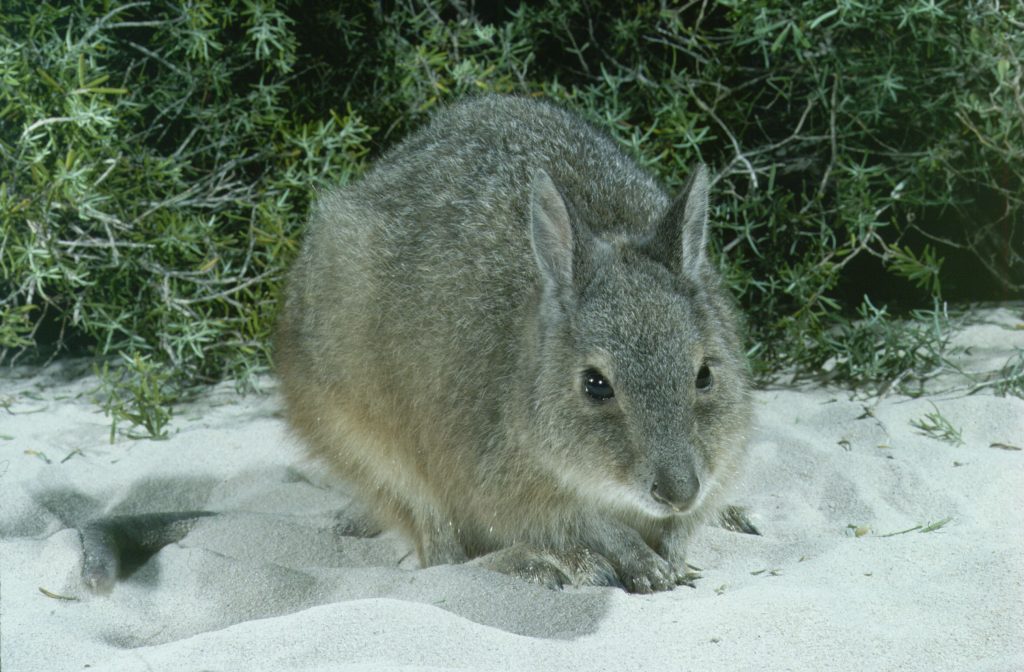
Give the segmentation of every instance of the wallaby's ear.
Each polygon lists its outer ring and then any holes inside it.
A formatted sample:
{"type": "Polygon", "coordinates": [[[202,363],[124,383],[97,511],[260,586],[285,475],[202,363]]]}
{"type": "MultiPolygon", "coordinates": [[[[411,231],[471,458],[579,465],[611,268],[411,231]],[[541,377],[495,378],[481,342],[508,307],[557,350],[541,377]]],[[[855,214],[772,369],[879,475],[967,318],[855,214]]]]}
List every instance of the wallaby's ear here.
{"type": "Polygon", "coordinates": [[[699,164],[689,183],[689,188],[686,192],[686,199],[681,228],[682,248],[682,267],[684,271],[695,271],[702,268],[707,263],[706,250],[708,231],[708,215],[709,187],[708,168],[703,164],[699,164]]]}
{"type": "Polygon", "coordinates": [[[704,164],[699,164],[680,194],[671,205],[652,233],[642,244],[647,253],[659,260],[675,272],[695,274],[701,271],[707,264],[706,252],[708,221],[708,197],[709,185],[708,170],[704,164]]]}
{"type": "Polygon", "coordinates": [[[573,234],[568,212],[564,200],[547,172],[538,168],[532,179],[530,198],[531,238],[533,253],[546,283],[563,291],[567,290],[572,286],[573,274],[573,234]]]}

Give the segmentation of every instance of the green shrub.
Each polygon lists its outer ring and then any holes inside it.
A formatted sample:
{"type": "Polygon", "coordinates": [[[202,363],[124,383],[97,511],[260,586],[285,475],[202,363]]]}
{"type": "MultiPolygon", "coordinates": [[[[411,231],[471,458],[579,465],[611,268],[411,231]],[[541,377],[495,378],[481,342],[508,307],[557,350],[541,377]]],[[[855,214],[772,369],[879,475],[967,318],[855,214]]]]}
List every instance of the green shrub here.
{"type": "Polygon", "coordinates": [[[103,356],[127,352],[168,367],[167,399],[190,384],[232,376],[242,380],[266,366],[276,290],[313,190],[346,179],[361,168],[372,130],[343,104],[315,118],[302,113],[291,88],[297,59],[293,21],[280,10],[254,3],[99,3],[53,6],[26,2],[6,15],[0,39],[0,124],[2,241],[0,255],[3,271],[0,346],[78,346],[103,356]]]}
{"type": "Polygon", "coordinates": [[[501,2],[475,8],[459,0],[324,3],[260,0],[201,2],[79,0],[75,2],[5,2],[0,35],[0,360],[72,350],[137,363],[109,376],[124,420],[155,402],[143,392],[156,380],[164,403],[193,384],[230,377],[244,382],[269,363],[268,336],[283,271],[294,248],[312,192],[357,176],[370,158],[419,125],[436,105],[484,90],[546,96],[573,107],[604,128],[670,185],[679,185],[697,159],[716,168],[716,238],[726,270],[750,317],[752,353],[762,375],[786,367],[807,374],[827,364],[833,378],[861,386],[911,381],[941,363],[942,300],[1016,297],[1024,287],[1021,214],[1024,174],[1024,66],[1024,10],[1018,5],[971,1],[756,0],[685,3],[556,0],[546,3],[501,2]],[[927,328],[897,329],[892,316],[909,307],[932,309],[927,328]]]}

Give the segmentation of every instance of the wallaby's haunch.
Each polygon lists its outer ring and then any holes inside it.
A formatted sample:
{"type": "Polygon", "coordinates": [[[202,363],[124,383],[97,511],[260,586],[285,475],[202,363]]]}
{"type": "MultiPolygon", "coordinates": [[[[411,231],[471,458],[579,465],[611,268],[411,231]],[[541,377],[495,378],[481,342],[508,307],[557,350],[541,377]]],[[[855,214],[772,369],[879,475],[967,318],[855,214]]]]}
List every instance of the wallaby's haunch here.
{"type": "Polygon", "coordinates": [[[383,523],[399,527],[413,540],[422,566],[477,559],[483,566],[549,584],[623,585],[629,591],[664,590],[684,581],[686,540],[732,479],[743,457],[749,420],[748,384],[735,311],[706,252],[709,177],[698,167],[683,194],[674,201],[607,137],[558,107],[521,98],[488,96],[453,105],[387,154],[358,182],[320,196],[288,282],[275,349],[290,422],[312,451],[349,482],[383,523]]]}

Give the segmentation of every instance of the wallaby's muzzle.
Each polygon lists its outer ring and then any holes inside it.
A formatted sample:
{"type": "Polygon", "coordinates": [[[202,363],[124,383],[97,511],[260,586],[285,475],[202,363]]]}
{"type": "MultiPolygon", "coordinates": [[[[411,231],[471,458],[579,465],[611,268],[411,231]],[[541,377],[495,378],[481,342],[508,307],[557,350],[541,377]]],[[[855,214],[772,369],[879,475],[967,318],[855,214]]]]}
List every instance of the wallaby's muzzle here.
{"type": "Polygon", "coordinates": [[[700,497],[700,481],[693,467],[681,469],[659,469],[651,486],[650,491],[651,497],[659,503],[672,508],[675,513],[684,513],[696,504],[700,497]],[[683,471],[683,473],[672,473],[677,471],[683,471]]]}

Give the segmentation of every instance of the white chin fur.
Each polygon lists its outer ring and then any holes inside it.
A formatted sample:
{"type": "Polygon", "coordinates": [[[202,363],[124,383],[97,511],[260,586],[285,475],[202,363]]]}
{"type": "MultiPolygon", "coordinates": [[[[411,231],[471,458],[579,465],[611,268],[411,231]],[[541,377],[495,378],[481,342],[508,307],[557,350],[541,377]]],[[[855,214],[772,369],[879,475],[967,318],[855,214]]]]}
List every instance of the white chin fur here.
{"type": "Polygon", "coordinates": [[[574,483],[575,488],[583,498],[598,503],[601,507],[634,515],[638,514],[655,519],[665,519],[677,514],[672,507],[657,502],[647,493],[638,488],[630,487],[620,483],[611,481],[601,481],[585,483],[574,483]]]}
{"type": "Polygon", "coordinates": [[[671,506],[657,502],[650,494],[637,487],[631,487],[619,482],[596,479],[574,479],[570,485],[585,499],[593,502],[604,508],[623,513],[658,519],[666,519],[678,515],[686,516],[699,512],[709,499],[711,494],[717,488],[717,484],[713,479],[702,486],[694,503],[684,511],[680,511],[671,506]]]}

